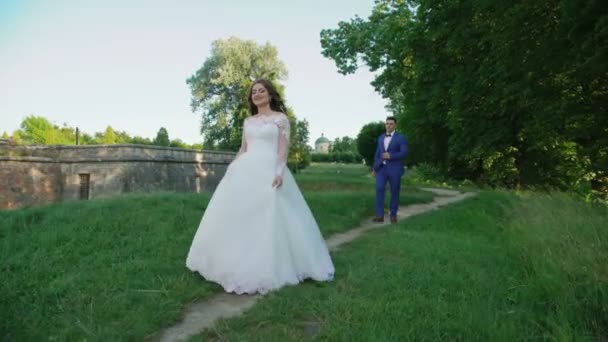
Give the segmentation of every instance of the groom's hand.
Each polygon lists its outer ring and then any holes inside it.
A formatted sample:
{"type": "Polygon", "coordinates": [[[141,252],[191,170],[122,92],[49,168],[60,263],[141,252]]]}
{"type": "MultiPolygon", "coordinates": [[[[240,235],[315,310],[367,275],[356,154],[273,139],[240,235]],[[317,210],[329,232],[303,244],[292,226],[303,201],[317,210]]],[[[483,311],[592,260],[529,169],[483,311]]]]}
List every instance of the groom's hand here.
{"type": "Polygon", "coordinates": [[[278,175],[274,178],[272,185],[272,187],[274,187],[278,188],[282,186],[283,182],[282,176],[278,175]]]}
{"type": "Polygon", "coordinates": [[[382,155],[382,158],[386,160],[390,159],[390,154],[388,152],[384,152],[382,155]]]}

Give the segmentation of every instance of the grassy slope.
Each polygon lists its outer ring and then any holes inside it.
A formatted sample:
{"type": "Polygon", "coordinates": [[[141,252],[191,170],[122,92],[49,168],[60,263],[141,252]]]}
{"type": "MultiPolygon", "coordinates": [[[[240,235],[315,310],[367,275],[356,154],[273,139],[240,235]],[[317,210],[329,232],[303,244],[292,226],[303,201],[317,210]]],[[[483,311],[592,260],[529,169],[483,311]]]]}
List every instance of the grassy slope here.
{"type": "MultiPolygon", "coordinates": [[[[4,340],[38,340],[45,339],[74,340],[86,338],[90,340],[111,340],[140,339],[155,332],[180,317],[184,304],[220,292],[219,286],[204,281],[198,276],[189,272],[184,265],[190,243],[210,195],[160,193],[147,195],[135,194],[112,199],[57,204],[45,207],[0,212],[0,337],[4,340]]],[[[372,214],[373,200],[373,181],[361,167],[317,165],[296,177],[324,235],[350,228],[372,214]]],[[[406,203],[431,201],[431,194],[406,188],[403,196],[406,203]]]]}

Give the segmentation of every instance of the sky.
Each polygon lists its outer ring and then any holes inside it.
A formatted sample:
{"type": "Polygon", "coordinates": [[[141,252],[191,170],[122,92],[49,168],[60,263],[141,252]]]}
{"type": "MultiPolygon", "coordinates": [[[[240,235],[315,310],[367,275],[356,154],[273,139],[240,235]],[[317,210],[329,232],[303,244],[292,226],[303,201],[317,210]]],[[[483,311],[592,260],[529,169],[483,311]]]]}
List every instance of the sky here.
{"type": "Polygon", "coordinates": [[[322,133],[331,140],[345,136],[355,137],[365,123],[384,119],[387,115],[386,102],[370,84],[374,77],[365,66],[352,75],[340,75],[333,61],[321,56],[320,30],[336,28],[340,21],[348,21],[356,15],[367,19],[373,6],[373,0],[262,0],[252,1],[230,0],[175,0],[171,1],[145,0],[0,0],[0,134],[6,130],[10,135],[27,115],[43,116],[58,125],[67,124],[89,134],[103,132],[108,125],[135,136],[154,138],[160,127],[165,127],[171,139],[179,138],[189,144],[200,143],[200,114],[192,112],[190,106],[190,90],[185,80],[195,73],[210,55],[212,41],[233,36],[274,45],[289,74],[285,83],[285,99],[298,118],[309,120],[310,146],[322,133]]]}

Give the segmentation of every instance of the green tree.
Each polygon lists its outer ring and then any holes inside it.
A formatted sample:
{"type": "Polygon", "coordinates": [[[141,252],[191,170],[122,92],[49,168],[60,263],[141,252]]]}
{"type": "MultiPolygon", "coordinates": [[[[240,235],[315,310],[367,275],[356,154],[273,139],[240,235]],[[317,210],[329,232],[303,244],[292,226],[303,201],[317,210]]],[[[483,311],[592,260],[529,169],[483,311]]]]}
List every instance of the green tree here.
{"type": "Polygon", "coordinates": [[[67,123],[64,123],[62,127],[61,127],[54,125],[54,129],[56,133],[55,138],[56,136],[56,140],[54,143],[58,144],[67,145],[75,145],[75,130],[74,128],[67,125],[67,123]]]}
{"type": "Polygon", "coordinates": [[[7,132],[5,130],[2,135],[2,138],[5,139],[9,139],[9,136],[7,132]]]}
{"type": "Polygon", "coordinates": [[[357,146],[358,154],[362,157],[365,162],[365,164],[371,167],[373,165],[378,138],[385,130],[384,122],[380,121],[369,123],[363,126],[358,135],[356,140],[357,142],[357,146]]]}
{"type": "Polygon", "coordinates": [[[105,138],[104,133],[100,132],[95,132],[93,136],[93,145],[99,145],[104,144],[105,138]]]}
{"type": "Polygon", "coordinates": [[[236,151],[239,147],[241,142],[241,128],[245,117],[249,115],[248,92],[253,80],[263,78],[272,82],[280,93],[283,87],[276,81],[286,78],[287,72],[283,63],[279,60],[276,48],[269,44],[259,45],[254,41],[232,37],[224,40],[217,40],[212,43],[211,55],[207,58],[202,67],[193,74],[186,82],[191,90],[191,107],[194,112],[200,112],[201,118],[201,133],[204,139],[204,146],[208,148],[236,151]]]}
{"type": "Polygon", "coordinates": [[[18,145],[22,145],[24,144],[23,137],[22,138],[23,132],[20,130],[15,130],[12,135],[11,137],[14,143],[18,145]]]}
{"type": "Polygon", "coordinates": [[[55,130],[51,122],[45,118],[40,116],[29,115],[21,123],[20,127],[21,127],[20,137],[25,144],[53,144],[55,140],[55,130]]]}
{"type": "Polygon", "coordinates": [[[309,125],[307,119],[299,120],[292,118],[292,131],[294,131],[291,139],[288,164],[290,168],[293,172],[297,172],[309,166],[311,161],[311,149],[308,145],[309,135],[309,125]]]}
{"type": "Polygon", "coordinates": [[[119,144],[130,144],[133,138],[125,131],[115,131],[116,139],[116,143],[119,144]]]}
{"type": "Polygon", "coordinates": [[[82,132],[80,132],[79,143],[81,145],[94,145],[95,143],[95,138],[89,134],[82,132]]]}
{"type": "Polygon", "coordinates": [[[156,137],[153,142],[154,145],[161,146],[168,146],[170,145],[170,141],[169,136],[167,130],[163,127],[161,127],[157,133],[156,137]]]}
{"type": "Polygon", "coordinates": [[[169,145],[171,147],[176,147],[185,149],[189,149],[191,147],[180,139],[174,139],[173,141],[172,139],[169,145]]]}
{"type": "Polygon", "coordinates": [[[103,135],[103,144],[116,144],[117,140],[116,134],[112,127],[111,126],[107,126],[103,135]]]}
{"type": "Polygon", "coordinates": [[[410,162],[431,164],[453,178],[469,178],[486,184],[517,187],[529,185],[563,189],[575,189],[587,183],[595,192],[608,193],[608,72],[608,14],[601,2],[572,0],[506,1],[470,1],[442,0],[398,1],[378,0],[367,20],[357,17],[347,22],[340,22],[337,28],[321,31],[322,54],[334,60],[340,73],[352,73],[363,63],[378,74],[372,85],[390,101],[390,108],[399,119],[399,129],[407,134],[411,149],[410,162]]]}
{"type": "Polygon", "coordinates": [[[330,152],[343,153],[352,153],[357,154],[358,152],[356,139],[351,138],[347,136],[340,138],[336,138],[330,148],[330,152]]]}
{"type": "Polygon", "coordinates": [[[133,144],[148,145],[153,145],[153,142],[149,139],[151,138],[145,138],[138,136],[133,136],[129,142],[129,143],[133,144]]]}

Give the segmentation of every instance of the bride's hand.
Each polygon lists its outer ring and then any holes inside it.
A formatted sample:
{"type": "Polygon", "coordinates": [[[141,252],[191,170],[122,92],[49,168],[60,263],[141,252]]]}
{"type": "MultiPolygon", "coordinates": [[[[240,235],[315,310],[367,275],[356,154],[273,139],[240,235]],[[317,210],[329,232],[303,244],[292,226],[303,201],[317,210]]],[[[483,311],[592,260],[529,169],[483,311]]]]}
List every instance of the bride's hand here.
{"type": "Polygon", "coordinates": [[[279,188],[283,183],[283,181],[282,176],[278,175],[274,178],[272,185],[272,187],[274,187],[279,188]]]}

